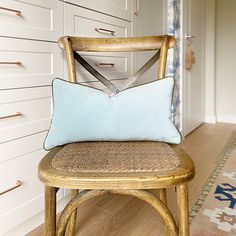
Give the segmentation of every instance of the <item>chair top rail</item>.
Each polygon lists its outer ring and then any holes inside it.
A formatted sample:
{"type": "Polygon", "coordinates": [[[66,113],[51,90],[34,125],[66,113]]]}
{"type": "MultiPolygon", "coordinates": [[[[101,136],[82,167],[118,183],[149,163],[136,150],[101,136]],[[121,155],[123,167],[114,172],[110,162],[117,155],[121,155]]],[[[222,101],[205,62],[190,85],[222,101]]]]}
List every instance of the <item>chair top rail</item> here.
{"type": "Polygon", "coordinates": [[[65,36],[61,37],[58,42],[61,49],[65,49],[64,44],[67,40],[71,42],[71,46],[73,51],[80,51],[103,52],[128,52],[157,50],[161,49],[163,44],[163,40],[167,37],[169,38],[169,48],[173,48],[176,41],[174,36],[166,35],[159,36],[148,36],[140,37],[118,38],[99,38],[85,37],[65,36]]]}

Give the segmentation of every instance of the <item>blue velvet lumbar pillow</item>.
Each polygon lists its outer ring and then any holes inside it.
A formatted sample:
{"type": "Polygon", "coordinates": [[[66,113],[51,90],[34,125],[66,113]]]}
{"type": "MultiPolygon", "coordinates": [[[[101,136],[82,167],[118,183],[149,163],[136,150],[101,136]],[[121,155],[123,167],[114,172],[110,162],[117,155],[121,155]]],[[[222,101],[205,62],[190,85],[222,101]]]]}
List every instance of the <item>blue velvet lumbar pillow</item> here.
{"type": "Polygon", "coordinates": [[[172,94],[174,83],[174,79],[170,77],[164,79],[155,81],[144,85],[131,88],[125,90],[112,97],[110,97],[103,91],[78,84],[71,83],[60,79],[53,80],[53,91],[54,107],[51,126],[47,135],[44,145],[45,149],[48,150],[56,146],[74,142],[89,141],[136,141],[140,140],[153,141],[162,141],[177,144],[182,140],[180,134],[174,125],[171,120],[171,109],[172,94]]]}

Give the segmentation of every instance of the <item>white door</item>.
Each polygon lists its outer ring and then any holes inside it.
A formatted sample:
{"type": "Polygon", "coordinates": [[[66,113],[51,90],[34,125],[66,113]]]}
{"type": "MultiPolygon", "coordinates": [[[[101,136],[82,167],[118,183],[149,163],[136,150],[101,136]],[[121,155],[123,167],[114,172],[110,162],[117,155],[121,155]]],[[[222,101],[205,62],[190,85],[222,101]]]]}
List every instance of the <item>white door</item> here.
{"type": "Polygon", "coordinates": [[[204,122],[204,79],[205,81],[204,74],[205,76],[204,70],[205,44],[204,40],[205,36],[204,29],[205,7],[204,0],[183,0],[184,5],[183,20],[184,25],[183,34],[184,39],[183,42],[183,62],[183,103],[183,132],[185,136],[192,131],[204,122]],[[193,46],[195,54],[196,62],[193,66],[191,70],[185,70],[185,58],[187,42],[186,35],[194,36],[193,40],[193,46]]]}

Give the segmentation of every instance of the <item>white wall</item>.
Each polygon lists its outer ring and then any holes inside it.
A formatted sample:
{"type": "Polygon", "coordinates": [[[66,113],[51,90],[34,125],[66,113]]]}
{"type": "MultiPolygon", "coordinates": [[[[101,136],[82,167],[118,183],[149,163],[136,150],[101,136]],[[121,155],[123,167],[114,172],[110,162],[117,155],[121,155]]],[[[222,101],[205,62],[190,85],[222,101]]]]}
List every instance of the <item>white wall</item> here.
{"type": "Polygon", "coordinates": [[[236,20],[236,0],[217,0],[216,3],[216,106],[217,120],[224,122],[236,123],[236,74],[235,72],[236,68],[236,32],[235,28],[236,20]]]}
{"type": "MultiPolygon", "coordinates": [[[[158,35],[162,35],[164,31],[164,26],[165,22],[164,15],[164,0],[150,0],[146,1],[142,0],[139,0],[139,11],[138,15],[133,18],[134,22],[133,26],[134,26],[133,32],[135,37],[136,36],[158,35]]],[[[134,63],[135,72],[149,60],[153,56],[155,52],[137,52],[136,55],[136,60],[134,63]]],[[[156,80],[157,76],[157,63],[155,63],[144,75],[140,77],[136,84],[141,84],[147,82],[151,80],[156,80]]]]}
{"type": "Polygon", "coordinates": [[[139,13],[137,17],[136,18],[136,27],[135,31],[136,36],[153,35],[159,35],[163,34],[163,19],[164,15],[163,8],[164,1],[162,0],[149,0],[147,1],[139,0],[139,13]]]}

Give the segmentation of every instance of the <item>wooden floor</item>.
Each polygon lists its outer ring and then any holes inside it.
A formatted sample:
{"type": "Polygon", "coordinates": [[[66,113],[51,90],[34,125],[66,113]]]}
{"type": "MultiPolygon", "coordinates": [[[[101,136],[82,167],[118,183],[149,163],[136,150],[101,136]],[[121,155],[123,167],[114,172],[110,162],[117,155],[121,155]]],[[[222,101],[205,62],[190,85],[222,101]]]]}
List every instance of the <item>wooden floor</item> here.
{"type": "MultiPolygon", "coordinates": [[[[149,206],[145,203],[132,197],[121,196],[117,195],[106,195],[90,201],[82,205],[78,210],[78,217],[77,234],[75,235],[82,236],[154,236],[161,235],[162,227],[160,219],[157,213],[149,206]]],[[[219,123],[215,125],[209,124],[205,124],[201,126],[185,138],[181,145],[186,152],[190,154],[195,163],[196,173],[195,179],[189,183],[189,194],[190,206],[192,205],[200,192],[203,185],[219,159],[219,154],[234,131],[236,133],[236,125],[219,123]]],[[[175,208],[176,204],[175,199],[175,194],[174,190],[169,190],[168,202],[172,211],[175,212],[175,208]]],[[[41,226],[30,233],[28,236],[39,236],[43,235],[43,230],[41,226]]]]}

